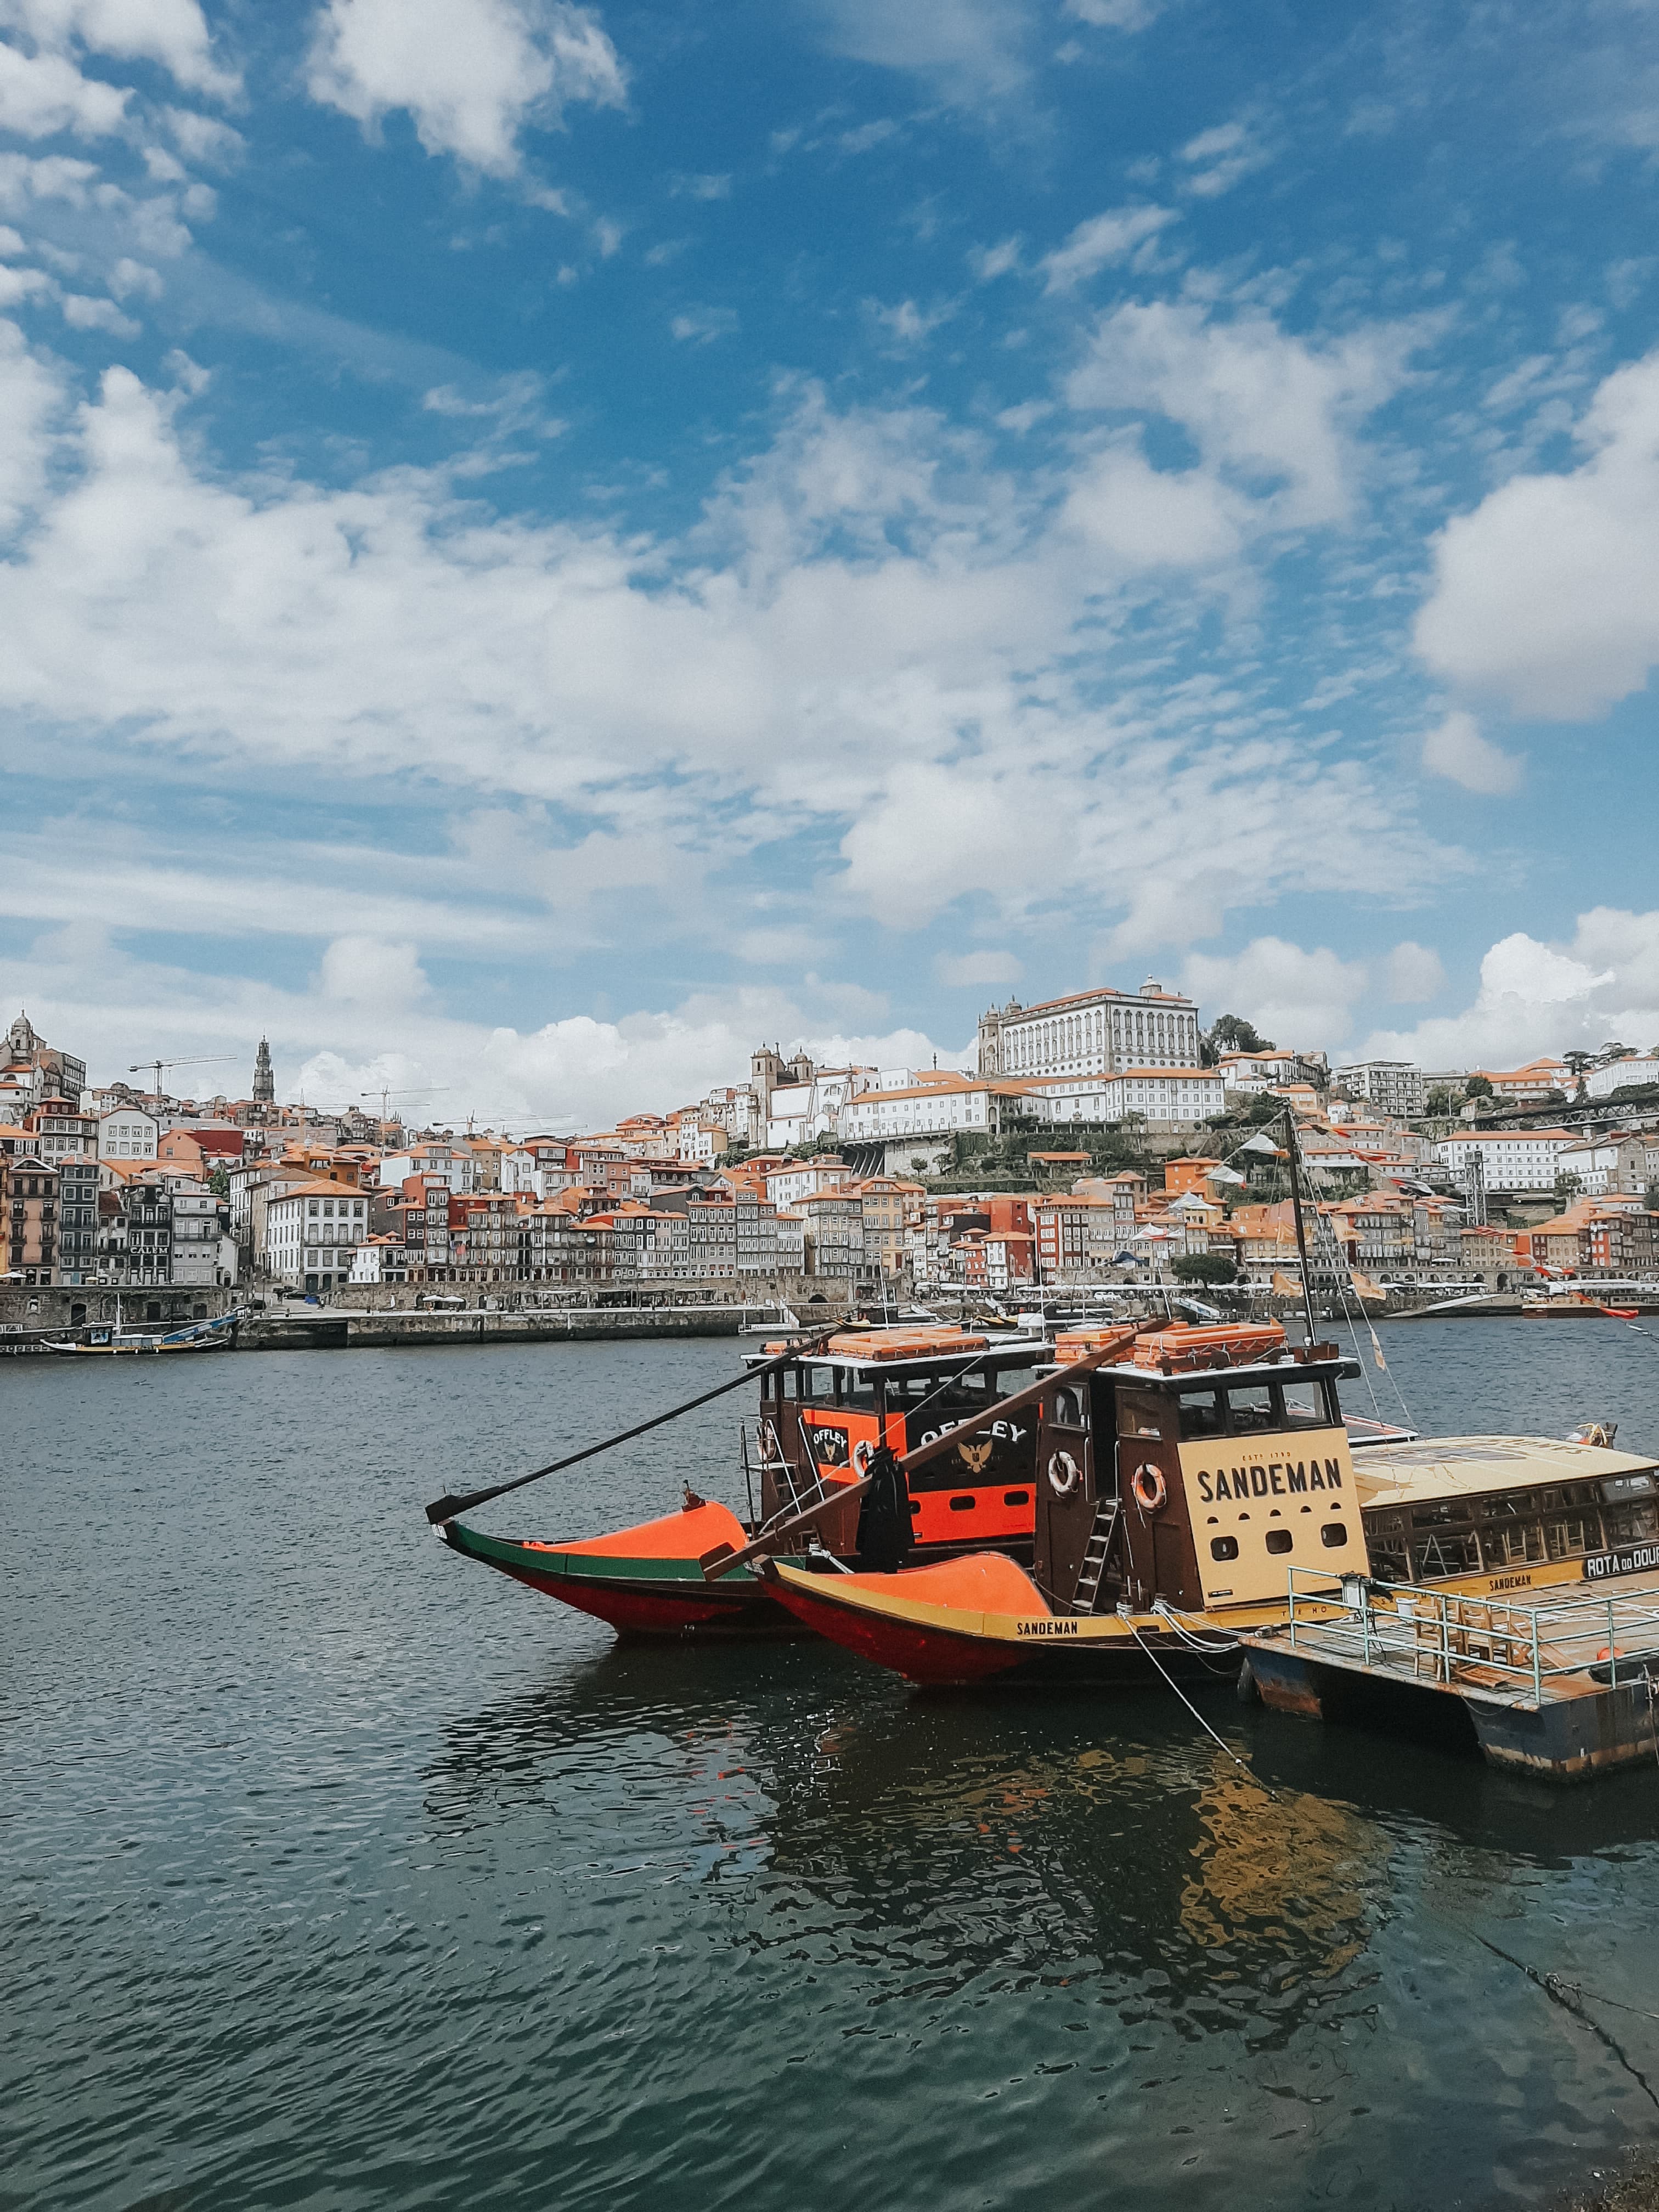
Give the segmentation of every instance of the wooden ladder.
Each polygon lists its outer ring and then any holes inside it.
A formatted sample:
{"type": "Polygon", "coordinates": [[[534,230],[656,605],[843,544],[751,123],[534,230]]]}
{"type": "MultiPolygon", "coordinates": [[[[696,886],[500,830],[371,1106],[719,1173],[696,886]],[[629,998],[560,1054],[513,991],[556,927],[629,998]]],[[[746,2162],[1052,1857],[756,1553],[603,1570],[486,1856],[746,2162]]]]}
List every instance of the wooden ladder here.
{"type": "Polygon", "coordinates": [[[1121,1501],[1115,1497],[1098,1500],[1094,1522],[1080,1566],[1073,1601],[1073,1613],[1089,1616],[1095,1612],[1104,1570],[1120,1528],[1121,1516],[1121,1501]]]}

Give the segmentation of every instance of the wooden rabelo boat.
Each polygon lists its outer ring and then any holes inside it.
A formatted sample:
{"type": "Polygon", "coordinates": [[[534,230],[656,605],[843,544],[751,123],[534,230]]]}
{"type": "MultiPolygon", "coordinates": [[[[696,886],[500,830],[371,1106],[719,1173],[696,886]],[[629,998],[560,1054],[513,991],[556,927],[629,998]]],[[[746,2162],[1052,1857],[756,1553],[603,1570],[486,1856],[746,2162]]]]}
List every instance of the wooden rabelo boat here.
{"type": "Polygon", "coordinates": [[[1030,1571],[1009,1558],[969,1557],[881,1573],[814,1574],[782,1558],[767,1568],[780,1599],[805,1625],[919,1683],[959,1686],[990,1680],[1128,1686],[1237,1671],[1237,1638],[1284,1616],[1289,1563],[1325,1570],[1333,1583],[1367,1566],[1352,1443],[1342,1419],[1336,1383],[1358,1366],[1328,1343],[1291,1348],[1277,1322],[1204,1328],[1179,1324],[1129,1332],[1086,1329],[1063,1334],[1037,1403],[1037,1501],[1030,1571]]]}
{"type": "Polygon", "coordinates": [[[953,1559],[989,1548],[1013,1559],[1031,1559],[1037,1486],[1036,1420],[1018,1412],[981,1418],[1030,1382],[1053,1347],[1040,1337],[999,1339],[945,1326],[844,1330],[801,1346],[772,1343],[749,1365],[761,1392],[753,1451],[744,1431],[744,1467],[752,1503],[748,1518],[689,1492],[684,1510],[605,1535],[550,1540],[489,1536],[456,1516],[476,1500],[443,1500],[428,1514],[449,1547],[607,1622],[625,1637],[699,1638],[801,1633],[800,1624],[769,1583],[744,1565],[711,1583],[703,1570],[745,1551],[761,1529],[778,1529],[812,1506],[821,1510],[786,1540],[806,1547],[824,1567],[892,1563],[891,1499],[867,1504],[864,1476],[879,1451],[891,1462],[922,1445],[941,1445],[908,1492],[907,1555],[920,1563],[953,1559]]]}
{"type": "Polygon", "coordinates": [[[1423,1441],[1373,1422],[1352,1437],[1341,1414],[1337,1385],[1358,1368],[1329,1344],[1291,1347],[1274,1324],[1230,1331],[1161,1328],[1083,1373],[1096,1331],[1061,1336],[1038,1404],[1038,1502],[1031,1571],[1005,1558],[975,1557],[886,1572],[816,1576],[783,1558],[769,1567],[781,1601],[817,1632],[920,1684],[957,1686],[989,1681],[1130,1686],[1237,1674],[1241,1639],[1279,1630],[1288,1620],[1293,1569],[1298,1621],[1341,1614],[1340,1595],[1365,1585],[1386,1608],[1395,1584],[1478,1600],[1650,1577],[1659,1601],[1659,1471],[1652,1457],[1613,1451],[1612,1426],[1591,1424],[1571,1438],[1467,1437],[1423,1441]]]}

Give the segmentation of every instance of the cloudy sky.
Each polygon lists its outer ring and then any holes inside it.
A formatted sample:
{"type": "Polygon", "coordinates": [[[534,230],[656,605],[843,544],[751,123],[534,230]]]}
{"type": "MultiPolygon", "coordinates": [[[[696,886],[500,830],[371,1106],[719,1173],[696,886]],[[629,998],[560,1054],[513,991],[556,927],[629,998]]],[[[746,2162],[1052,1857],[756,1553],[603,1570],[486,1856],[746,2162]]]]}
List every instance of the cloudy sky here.
{"type": "Polygon", "coordinates": [[[0,0],[0,999],[111,1077],[142,1054],[233,1055],[194,1080],[237,1088],[263,1030],[285,1093],[335,1103],[384,1082],[485,1116],[587,1127],[738,1077],[762,1037],[900,1065],[963,1054],[985,1003],[1157,975],[1291,1042],[1408,1053],[1437,1066],[1659,1034],[1659,880],[1650,671],[1659,653],[1659,17],[1651,0],[1393,0],[1388,8],[1192,0],[341,0],[271,9],[192,0],[0,0]]]}

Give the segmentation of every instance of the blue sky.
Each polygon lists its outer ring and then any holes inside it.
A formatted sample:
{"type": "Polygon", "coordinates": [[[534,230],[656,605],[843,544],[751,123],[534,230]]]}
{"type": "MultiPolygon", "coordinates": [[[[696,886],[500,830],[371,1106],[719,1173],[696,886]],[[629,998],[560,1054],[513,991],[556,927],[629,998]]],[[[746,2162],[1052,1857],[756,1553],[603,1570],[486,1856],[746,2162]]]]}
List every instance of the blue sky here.
{"type": "Polygon", "coordinates": [[[269,1033],[284,1091],[334,1102],[386,1082],[512,1121],[590,1125],[738,1078],[762,1037],[898,1066],[964,1052],[983,1004],[1156,975],[1294,1043],[1407,1052],[1438,1066],[1659,1035],[1650,669],[1659,653],[1659,9],[1641,3],[1239,8],[1200,0],[785,0],[579,8],[550,0],[346,0],[273,10],[172,0],[0,0],[0,995],[111,1076],[144,1052],[247,1054],[269,1033]]]}

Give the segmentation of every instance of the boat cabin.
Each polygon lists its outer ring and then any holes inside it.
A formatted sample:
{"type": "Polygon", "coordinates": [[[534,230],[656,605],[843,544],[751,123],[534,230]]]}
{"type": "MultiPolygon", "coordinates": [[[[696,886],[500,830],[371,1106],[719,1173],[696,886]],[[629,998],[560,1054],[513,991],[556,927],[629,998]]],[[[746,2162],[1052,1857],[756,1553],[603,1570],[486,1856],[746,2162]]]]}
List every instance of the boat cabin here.
{"type": "Polygon", "coordinates": [[[1099,1348],[1111,1331],[1085,1329],[1060,1336],[1053,1390],[1043,1399],[1034,1553],[1034,1579],[1066,1611],[1104,1612],[1123,1602],[1139,1611],[1157,1597],[1191,1612],[1283,1598],[1291,1565],[1347,1576],[1368,1571],[1351,1448],[1336,1386],[1358,1366],[1330,1344],[1291,1348],[1278,1323],[1200,1328],[1177,1325],[1140,1335],[1122,1360],[1066,1378],[1066,1369],[1099,1348]]]}
{"type": "MultiPolygon", "coordinates": [[[[1054,1352],[1040,1337],[995,1338],[953,1328],[918,1326],[845,1331],[800,1360],[763,1377],[759,1427],[760,1518],[814,1503],[829,1489],[858,1481],[884,1441],[896,1458],[981,1415],[999,1401],[1028,1387],[1054,1352]]],[[[964,1434],[963,1441],[908,1477],[912,1546],[925,1558],[948,1550],[993,1548],[1029,1557],[1035,1507],[1037,1419],[1028,1407],[964,1434]]],[[[820,1523],[822,1542],[845,1557],[856,1548],[857,1502],[820,1523]]],[[[768,1344],[767,1357],[787,1348],[768,1344]]]]}
{"type": "Polygon", "coordinates": [[[1364,1456],[1358,1478],[1372,1577],[1381,1582],[1418,1584],[1455,1579],[1466,1594],[1497,1595],[1558,1583],[1592,1582],[1659,1568],[1659,1466],[1650,1455],[1619,1453],[1601,1443],[1518,1437],[1469,1437],[1383,1449],[1364,1456]]]}

